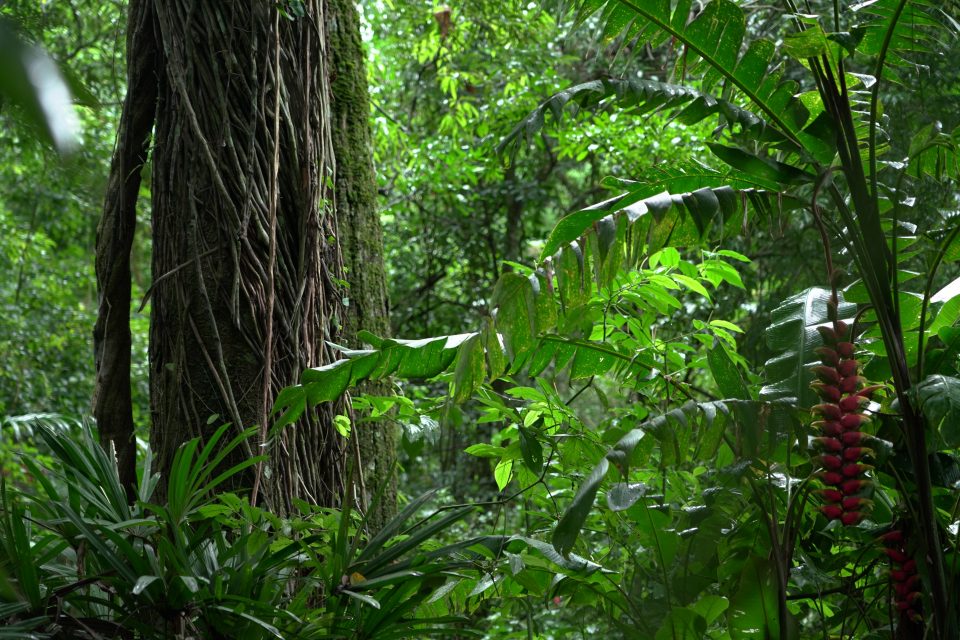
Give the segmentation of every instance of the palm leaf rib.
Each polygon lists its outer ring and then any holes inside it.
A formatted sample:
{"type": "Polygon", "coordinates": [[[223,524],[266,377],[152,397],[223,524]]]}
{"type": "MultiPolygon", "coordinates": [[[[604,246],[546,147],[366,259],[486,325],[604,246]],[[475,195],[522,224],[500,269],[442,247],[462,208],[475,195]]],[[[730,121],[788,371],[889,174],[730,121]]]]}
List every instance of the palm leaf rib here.
{"type": "Polygon", "coordinates": [[[729,0],[714,0],[692,21],[687,23],[685,14],[690,3],[680,3],[671,17],[668,2],[653,2],[643,6],[632,0],[603,0],[586,3],[593,13],[606,6],[608,15],[613,16],[625,10],[634,14],[634,20],[624,23],[622,19],[607,24],[630,37],[639,36],[649,42],[656,39],[657,34],[647,29],[651,25],[668,37],[674,38],[714,70],[717,74],[739,90],[787,138],[797,146],[801,146],[798,134],[802,125],[794,125],[784,117],[789,103],[793,101],[792,91],[783,91],[784,85],[766,73],[773,48],[761,50],[759,45],[748,48],[747,53],[738,58],[739,51],[743,43],[743,30],[724,27],[717,35],[716,26],[743,22],[743,11],[729,0]],[[648,24],[639,24],[640,18],[648,24]],[[757,73],[760,63],[764,67],[757,73]]]}

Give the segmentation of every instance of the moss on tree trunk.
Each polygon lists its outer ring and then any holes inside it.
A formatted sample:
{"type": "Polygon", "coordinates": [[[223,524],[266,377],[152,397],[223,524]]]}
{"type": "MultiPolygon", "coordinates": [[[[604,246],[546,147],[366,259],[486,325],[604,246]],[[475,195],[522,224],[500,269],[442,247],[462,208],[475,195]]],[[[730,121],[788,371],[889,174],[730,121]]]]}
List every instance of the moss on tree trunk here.
{"type": "MultiPolygon", "coordinates": [[[[335,191],[339,236],[343,250],[346,278],[349,283],[346,322],[348,336],[353,336],[361,329],[383,336],[390,332],[384,265],[382,231],[376,207],[376,182],[373,168],[365,55],[360,38],[359,19],[353,0],[327,0],[327,29],[332,77],[333,145],[336,151],[336,170],[335,191]]],[[[370,523],[376,529],[395,513],[396,485],[393,469],[396,457],[397,435],[393,425],[359,425],[356,430],[367,498],[381,489],[381,496],[371,507],[370,523]]],[[[375,394],[390,393],[390,384],[379,383],[366,386],[363,391],[375,394]]]]}

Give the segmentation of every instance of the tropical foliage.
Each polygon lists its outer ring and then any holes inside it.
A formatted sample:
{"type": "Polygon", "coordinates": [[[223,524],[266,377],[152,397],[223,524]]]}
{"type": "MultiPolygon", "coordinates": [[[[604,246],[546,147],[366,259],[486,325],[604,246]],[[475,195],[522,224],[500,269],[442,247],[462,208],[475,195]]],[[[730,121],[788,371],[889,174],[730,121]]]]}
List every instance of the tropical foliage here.
{"type": "Polygon", "coordinates": [[[251,434],[225,427],[180,449],[169,478],[152,476],[149,449],[144,450],[136,502],[129,504],[110,458],[81,427],[50,429],[51,417],[10,418],[50,461],[21,456],[3,493],[3,637],[415,637],[564,638],[602,635],[660,640],[770,638],[957,638],[960,622],[953,595],[960,586],[960,304],[958,234],[960,116],[934,107],[955,104],[959,84],[946,71],[932,98],[912,94],[956,47],[960,18],[955,5],[914,0],[784,3],[594,0],[502,8],[496,2],[424,11],[398,1],[371,4],[375,127],[398,325],[425,337],[402,339],[361,333],[362,350],[335,345],[339,359],[304,372],[300,384],[283,390],[274,406],[274,437],[316,407],[371,381],[395,381],[398,395],[358,395],[337,423],[344,438],[374,423],[401,425],[404,435],[403,487],[420,487],[457,475],[443,442],[455,442],[493,486],[447,487],[409,501],[378,533],[364,520],[362,492],[347,495],[339,511],[304,504],[282,518],[252,504],[228,480],[260,459],[230,457],[251,434]],[[596,51],[589,65],[578,61],[587,47],[596,51]]]}

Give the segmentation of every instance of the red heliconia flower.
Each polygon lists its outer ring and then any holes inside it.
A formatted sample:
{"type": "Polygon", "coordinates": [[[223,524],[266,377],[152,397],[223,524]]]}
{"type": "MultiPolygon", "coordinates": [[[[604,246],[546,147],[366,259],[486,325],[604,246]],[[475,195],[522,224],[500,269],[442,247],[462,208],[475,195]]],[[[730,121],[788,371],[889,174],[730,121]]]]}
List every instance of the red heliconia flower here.
{"type": "Polygon", "coordinates": [[[845,430],[858,430],[862,425],[867,423],[870,421],[868,417],[862,414],[856,413],[847,413],[840,418],[840,425],[845,430]]]}
{"type": "Polygon", "coordinates": [[[844,499],[844,495],[842,491],[835,489],[821,489],[817,491],[826,500],[831,503],[839,503],[844,499]]]}
{"type": "Polygon", "coordinates": [[[830,384],[840,384],[842,377],[839,373],[836,367],[824,365],[812,367],[811,371],[825,383],[830,384]]]}
{"type": "Polygon", "coordinates": [[[820,508],[821,511],[828,519],[832,520],[841,518],[844,514],[843,509],[839,505],[833,504],[821,505],[820,508]]]}
{"type": "Polygon", "coordinates": [[[835,350],[829,347],[817,347],[813,352],[820,356],[822,362],[828,366],[838,366],[840,362],[839,356],[835,350]]]}
{"type": "Polygon", "coordinates": [[[844,464],[843,460],[839,456],[833,455],[823,455],[819,457],[819,461],[822,467],[830,471],[840,471],[844,464]]]}
{"type": "Polygon", "coordinates": [[[860,444],[864,440],[869,437],[865,433],[857,431],[849,431],[841,434],[840,436],[840,440],[843,446],[848,447],[854,447],[860,444]]]}
{"type": "Polygon", "coordinates": [[[904,535],[902,531],[903,530],[895,529],[886,533],[881,536],[881,540],[886,544],[892,546],[896,545],[904,540],[904,535]]]}
{"type": "Polygon", "coordinates": [[[859,367],[859,362],[854,359],[847,359],[839,361],[836,366],[837,370],[841,377],[847,377],[856,375],[856,373],[859,367]]]}
{"type": "Polygon", "coordinates": [[[828,485],[835,486],[841,485],[845,479],[841,473],[832,471],[828,471],[826,472],[822,472],[820,476],[824,483],[828,485]]]}
{"type": "Polygon", "coordinates": [[[848,478],[855,478],[864,472],[873,468],[871,465],[856,463],[851,463],[843,466],[841,471],[844,476],[848,478]]]}
{"type": "Polygon", "coordinates": [[[845,497],[842,501],[841,505],[845,511],[857,511],[871,505],[872,501],[866,498],[852,496],[854,497],[845,497]]]}
{"type": "Polygon", "coordinates": [[[867,397],[858,394],[844,397],[838,403],[839,410],[843,413],[851,413],[859,411],[864,405],[868,404],[869,400],[867,397]]]}
{"type": "Polygon", "coordinates": [[[869,486],[869,482],[861,479],[851,479],[840,483],[841,492],[848,496],[855,494],[869,486]]]}
{"type": "Polygon", "coordinates": [[[811,409],[818,413],[828,420],[840,420],[843,414],[839,406],[836,404],[825,403],[816,405],[811,409]]]}
{"type": "Polygon", "coordinates": [[[841,453],[844,449],[843,442],[835,437],[818,437],[813,439],[813,442],[825,451],[833,453],[841,453]]]}
{"type": "Polygon", "coordinates": [[[821,421],[815,424],[815,425],[819,424],[822,432],[826,436],[835,438],[841,436],[844,432],[840,422],[834,421],[821,421]]]}
{"type": "Polygon", "coordinates": [[[813,460],[819,465],[818,476],[828,488],[821,490],[820,495],[828,502],[819,509],[829,519],[838,519],[846,526],[857,525],[865,516],[865,509],[872,504],[869,499],[858,494],[870,485],[864,474],[873,467],[861,462],[872,451],[859,445],[865,436],[859,429],[869,421],[862,411],[875,387],[864,387],[865,379],[859,375],[860,363],[853,357],[856,350],[852,340],[852,331],[848,325],[836,318],[836,297],[828,307],[833,325],[816,327],[825,345],[815,351],[821,358],[821,364],[811,369],[817,378],[811,385],[823,402],[813,407],[814,413],[823,417],[812,425],[821,432],[811,441],[822,453],[813,460]]]}
{"type": "Polygon", "coordinates": [[[838,334],[835,327],[819,326],[815,329],[820,333],[825,345],[831,346],[835,346],[838,341],[838,334]]]}
{"type": "Polygon", "coordinates": [[[849,342],[838,342],[835,346],[835,350],[841,359],[849,359],[854,357],[855,348],[853,344],[849,342]]]}
{"type": "Polygon", "coordinates": [[[842,513],[840,517],[841,523],[845,526],[852,526],[858,524],[863,517],[863,514],[859,512],[854,511],[852,512],[846,512],[842,513]]]}
{"type": "Polygon", "coordinates": [[[820,382],[815,382],[811,385],[820,397],[825,401],[831,403],[835,403],[839,402],[842,396],[841,390],[836,386],[820,382]]]}
{"type": "Polygon", "coordinates": [[[901,569],[893,569],[890,573],[891,580],[895,583],[902,583],[909,579],[911,575],[910,573],[901,569]]]}
{"type": "Polygon", "coordinates": [[[907,562],[910,558],[901,550],[897,548],[887,547],[883,550],[888,557],[896,563],[901,564],[907,562]]]}
{"type": "Polygon", "coordinates": [[[865,456],[873,456],[873,450],[865,447],[846,447],[843,452],[843,459],[846,461],[853,461],[858,460],[865,456]]]}

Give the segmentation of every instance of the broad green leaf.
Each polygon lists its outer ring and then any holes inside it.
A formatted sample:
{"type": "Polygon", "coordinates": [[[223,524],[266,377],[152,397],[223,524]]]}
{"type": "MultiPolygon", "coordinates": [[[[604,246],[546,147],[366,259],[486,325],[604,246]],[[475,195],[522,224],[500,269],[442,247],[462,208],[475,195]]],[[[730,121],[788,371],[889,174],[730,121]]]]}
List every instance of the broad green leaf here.
{"type": "Polygon", "coordinates": [[[608,506],[613,511],[623,511],[628,509],[645,495],[649,488],[645,483],[628,483],[622,482],[612,486],[606,495],[608,506]]]}
{"type": "Polygon", "coordinates": [[[760,179],[784,185],[793,185],[814,181],[816,177],[794,166],[768,158],[762,157],[739,148],[713,143],[707,143],[710,150],[720,159],[732,167],[746,174],[756,176],[760,179]]]}
{"type": "Polygon", "coordinates": [[[456,358],[456,364],[452,386],[454,400],[459,403],[464,402],[471,398],[476,390],[483,384],[486,374],[486,363],[484,347],[480,333],[472,336],[462,343],[456,358]]]}
{"type": "MultiPolygon", "coordinates": [[[[814,353],[814,349],[823,345],[822,339],[816,327],[828,324],[826,305],[832,294],[829,290],[815,287],[791,297],[779,306],[772,314],[771,323],[766,332],[768,346],[777,355],[766,362],[764,376],[766,384],[760,391],[760,399],[769,400],[794,398],[800,408],[807,408],[819,402],[816,395],[810,387],[813,377],[810,368],[820,363],[820,358],[814,353]]],[[[842,319],[852,318],[856,312],[856,305],[845,303],[841,297],[837,315],[842,319]]]]}
{"type": "Polygon", "coordinates": [[[602,566],[574,554],[560,555],[553,546],[545,542],[524,536],[512,536],[508,542],[511,548],[515,547],[514,542],[519,541],[523,543],[528,547],[535,550],[549,561],[562,568],[565,572],[572,573],[590,574],[599,571],[603,571],[602,566]]]}
{"type": "Polygon", "coordinates": [[[784,621],[778,620],[777,589],[772,567],[769,559],[751,558],[745,565],[740,576],[739,586],[736,592],[730,599],[730,605],[727,611],[728,629],[732,640],[766,640],[779,637],[780,626],[784,621]]]}
{"type": "Polygon", "coordinates": [[[928,377],[918,384],[914,390],[919,402],[920,409],[933,428],[938,429],[945,448],[954,449],[960,447],[960,379],[941,375],[934,375],[928,377]]]}
{"type": "Polygon", "coordinates": [[[466,453],[473,456],[487,458],[502,458],[506,453],[506,448],[484,443],[478,443],[468,447],[463,451],[466,453]]]}
{"type": "Polygon", "coordinates": [[[503,491],[512,479],[514,470],[514,459],[502,459],[496,466],[494,472],[494,477],[499,491],[503,491]]]}
{"type": "Polygon", "coordinates": [[[715,595],[704,595],[695,603],[688,607],[703,617],[708,625],[712,624],[729,606],[729,601],[726,597],[715,595]]]}
{"type": "Polygon", "coordinates": [[[670,611],[661,627],[656,634],[654,640],[704,640],[707,624],[702,615],[695,611],[685,607],[674,607],[670,611]]]}
{"type": "Polygon", "coordinates": [[[537,310],[536,293],[530,278],[514,272],[507,272],[502,275],[496,285],[491,298],[491,306],[496,309],[496,328],[503,335],[508,354],[514,361],[514,367],[535,346],[537,333],[537,310]]]}
{"type": "Polygon", "coordinates": [[[732,360],[722,344],[718,344],[708,351],[708,362],[714,379],[724,398],[732,398],[746,400],[750,399],[749,391],[740,373],[739,369],[732,360]]]}
{"type": "Polygon", "coordinates": [[[521,425],[518,428],[522,458],[526,467],[535,474],[540,474],[543,468],[543,448],[541,443],[533,430],[521,425]]]}
{"type": "Polygon", "coordinates": [[[79,141],[80,123],[74,109],[69,89],[55,63],[43,49],[36,45],[26,43],[17,33],[6,17],[0,16],[0,73],[0,97],[9,100],[20,107],[30,123],[37,126],[59,152],[69,152],[76,148],[79,141]]]}
{"type": "Polygon", "coordinates": [[[722,225],[724,221],[742,211],[742,205],[736,191],[727,185],[674,195],[665,192],[641,196],[647,190],[640,188],[634,192],[628,191],[608,200],[569,215],[559,221],[549,235],[540,255],[541,261],[556,254],[560,249],[578,240],[586,234],[593,232],[595,223],[611,215],[616,219],[625,218],[628,228],[634,228],[633,233],[644,233],[648,229],[653,236],[653,250],[658,250],[669,243],[674,247],[683,246],[685,242],[694,242],[714,224],[722,225]],[[683,223],[689,223],[690,229],[683,227],[683,223]]]}
{"type": "Polygon", "coordinates": [[[553,533],[552,542],[554,548],[564,557],[569,556],[590,511],[592,510],[597,491],[609,468],[609,462],[605,457],[593,470],[591,474],[581,486],[569,507],[565,511],[553,533]]]}

